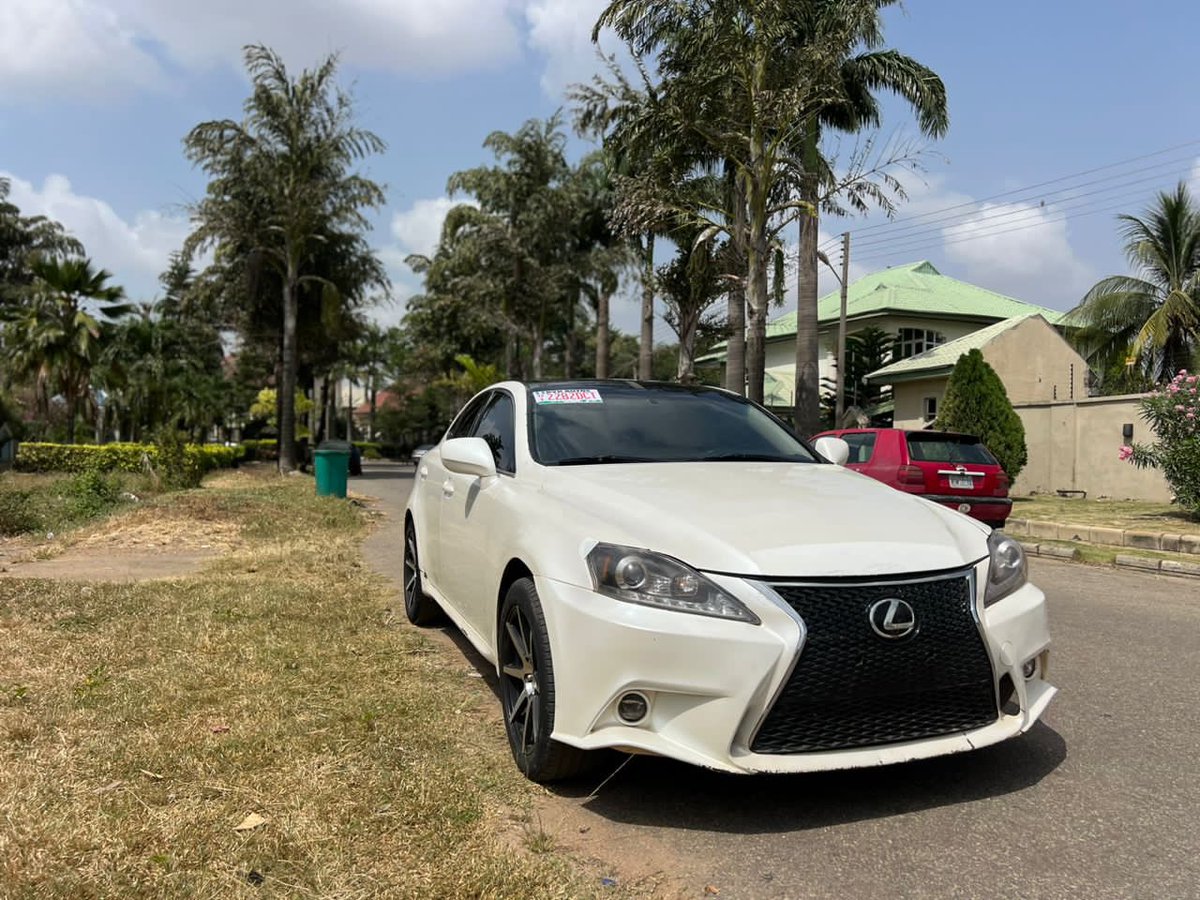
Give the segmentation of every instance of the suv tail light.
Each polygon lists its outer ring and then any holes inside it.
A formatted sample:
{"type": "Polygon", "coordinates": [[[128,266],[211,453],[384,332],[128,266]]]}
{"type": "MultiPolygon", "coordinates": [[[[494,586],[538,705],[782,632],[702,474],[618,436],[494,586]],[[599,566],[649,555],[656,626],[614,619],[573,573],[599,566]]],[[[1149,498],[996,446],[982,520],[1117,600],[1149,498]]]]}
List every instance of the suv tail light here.
{"type": "Polygon", "coordinates": [[[900,484],[905,485],[923,486],[925,482],[924,479],[924,474],[919,467],[912,465],[901,465],[898,470],[898,480],[900,484]]]}
{"type": "Polygon", "coordinates": [[[994,492],[994,496],[1001,497],[1007,497],[1010,486],[1010,479],[1006,472],[1001,471],[996,474],[996,486],[994,492]]]}

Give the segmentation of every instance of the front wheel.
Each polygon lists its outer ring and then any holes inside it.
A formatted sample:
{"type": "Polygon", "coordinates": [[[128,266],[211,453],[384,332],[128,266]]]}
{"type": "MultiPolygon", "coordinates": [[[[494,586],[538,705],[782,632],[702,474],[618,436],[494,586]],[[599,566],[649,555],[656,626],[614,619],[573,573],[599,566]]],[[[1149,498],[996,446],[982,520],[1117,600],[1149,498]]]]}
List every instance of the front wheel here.
{"type": "Polygon", "coordinates": [[[571,778],[587,768],[590,753],[552,740],[555,709],[555,687],[553,666],[544,615],[533,580],[527,578],[516,581],[509,589],[502,605],[499,622],[498,650],[501,669],[500,691],[506,731],[515,762],[522,772],[534,782],[545,783],[571,778]]]}

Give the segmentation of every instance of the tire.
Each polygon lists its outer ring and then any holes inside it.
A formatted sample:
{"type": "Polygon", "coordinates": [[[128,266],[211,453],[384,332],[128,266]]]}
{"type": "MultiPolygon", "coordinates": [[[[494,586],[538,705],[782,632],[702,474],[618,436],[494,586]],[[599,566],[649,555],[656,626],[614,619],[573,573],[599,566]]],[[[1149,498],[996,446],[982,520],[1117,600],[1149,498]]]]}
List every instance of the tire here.
{"type": "Polygon", "coordinates": [[[589,769],[594,754],[552,740],[555,711],[555,682],[549,641],[543,612],[533,581],[527,578],[516,581],[509,589],[500,611],[497,645],[500,664],[500,695],[506,731],[515,762],[526,777],[535,782],[546,783],[572,778],[589,769]]]}
{"type": "Polygon", "coordinates": [[[406,522],[404,551],[403,574],[404,608],[407,618],[414,625],[424,627],[436,624],[442,620],[443,616],[442,612],[435,602],[425,594],[421,579],[415,530],[411,520],[406,522]]]}

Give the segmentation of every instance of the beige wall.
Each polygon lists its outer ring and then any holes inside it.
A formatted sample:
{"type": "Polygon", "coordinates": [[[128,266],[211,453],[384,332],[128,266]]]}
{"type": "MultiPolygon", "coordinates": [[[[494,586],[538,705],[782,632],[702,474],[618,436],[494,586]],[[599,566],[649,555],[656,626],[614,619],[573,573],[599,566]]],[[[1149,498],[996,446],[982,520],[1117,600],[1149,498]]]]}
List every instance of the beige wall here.
{"type": "Polygon", "coordinates": [[[1089,498],[1133,499],[1160,502],[1170,501],[1171,493],[1161,474],[1155,470],[1140,470],[1118,459],[1118,449],[1124,442],[1122,426],[1130,422],[1134,427],[1133,441],[1149,442],[1154,438],[1150,428],[1139,415],[1140,394],[1086,399],[1074,402],[1020,404],[1014,407],[1024,423],[1029,459],[1013,488],[1013,494],[1053,493],[1059,490],[1085,490],[1089,498]]]}
{"type": "Polygon", "coordinates": [[[906,429],[920,429],[926,426],[924,418],[924,399],[932,396],[940,403],[946,387],[947,377],[943,377],[902,382],[893,386],[893,395],[895,403],[893,422],[894,427],[906,429]]]}
{"type": "Polygon", "coordinates": [[[1022,403],[1060,401],[1086,397],[1086,362],[1062,337],[1056,329],[1039,316],[1033,316],[996,336],[982,348],[983,357],[995,369],[1005,386],[1010,401],[1015,404],[1022,403]]]}

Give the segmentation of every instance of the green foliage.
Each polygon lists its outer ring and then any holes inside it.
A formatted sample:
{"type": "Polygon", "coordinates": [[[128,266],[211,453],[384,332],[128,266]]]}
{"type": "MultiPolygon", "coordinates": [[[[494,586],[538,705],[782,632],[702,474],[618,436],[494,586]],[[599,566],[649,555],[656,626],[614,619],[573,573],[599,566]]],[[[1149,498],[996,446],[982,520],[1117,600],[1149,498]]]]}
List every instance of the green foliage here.
{"type": "Polygon", "coordinates": [[[64,493],[69,498],[71,518],[82,520],[98,517],[108,512],[119,503],[121,486],[117,479],[96,469],[90,469],[75,475],[66,485],[64,493]]]}
{"type": "Polygon", "coordinates": [[[36,494],[31,491],[6,487],[0,488],[0,536],[12,536],[41,530],[43,522],[36,494]]]}
{"type": "MultiPolygon", "coordinates": [[[[866,376],[884,366],[894,358],[895,336],[871,325],[846,337],[846,373],[843,385],[844,410],[855,406],[865,411],[875,408],[891,395],[891,386],[869,384],[866,380],[866,376]]],[[[827,428],[836,427],[834,420],[836,409],[836,379],[825,379],[823,385],[826,390],[822,397],[822,412],[823,426],[827,428]]],[[[891,427],[892,413],[881,413],[871,416],[871,425],[875,427],[891,427]]]]}
{"type": "Polygon", "coordinates": [[[1076,347],[1095,369],[1106,373],[1129,364],[1130,376],[1144,374],[1153,380],[1165,379],[1169,373],[1189,363],[1200,342],[1200,211],[1187,185],[1181,182],[1173,192],[1161,192],[1143,216],[1120,215],[1126,255],[1134,275],[1109,276],[1092,287],[1066,320],[1076,347]]]}
{"type": "Polygon", "coordinates": [[[1008,398],[1003,383],[979,350],[975,349],[960,357],[949,379],[934,428],[978,436],[997,459],[1011,480],[1015,480],[1027,461],[1024,427],[1008,398]]]}
{"type": "Polygon", "coordinates": [[[1161,471],[1174,492],[1176,501],[1194,516],[1200,516],[1200,378],[1181,369],[1167,385],[1141,401],[1142,416],[1150,425],[1158,439],[1153,445],[1136,445],[1120,448],[1121,459],[1128,459],[1139,468],[1155,468],[1161,471]]]}
{"type": "MultiPolygon", "coordinates": [[[[159,464],[159,448],[152,444],[112,443],[103,445],[61,444],[27,442],[19,445],[15,468],[19,472],[58,472],[79,473],[93,471],[106,472],[144,473],[159,464]]],[[[184,453],[188,466],[199,469],[203,473],[213,469],[234,466],[240,455],[239,448],[216,445],[198,445],[190,444],[185,446],[184,453]]]]}
{"type": "Polygon", "coordinates": [[[0,301],[20,297],[21,290],[34,280],[30,265],[34,257],[66,254],[83,255],[84,248],[77,239],[68,235],[61,224],[43,216],[22,216],[18,207],[7,200],[11,190],[10,178],[0,178],[0,301]]]}
{"type": "MultiPolygon", "coordinates": [[[[250,418],[264,421],[272,429],[278,429],[277,400],[277,391],[272,388],[264,388],[258,392],[254,402],[249,409],[250,418]]],[[[315,403],[301,391],[296,390],[294,400],[294,406],[296,417],[296,438],[310,437],[310,431],[300,423],[300,417],[309,413],[315,408],[315,403]]]]}
{"type": "Polygon", "coordinates": [[[154,466],[155,473],[161,486],[166,489],[187,489],[198,487],[205,471],[202,458],[197,454],[189,454],[184,438],[176,428],[168,426],[161,429],[156,436],[155,447],[157,451],[154,466]]]}

